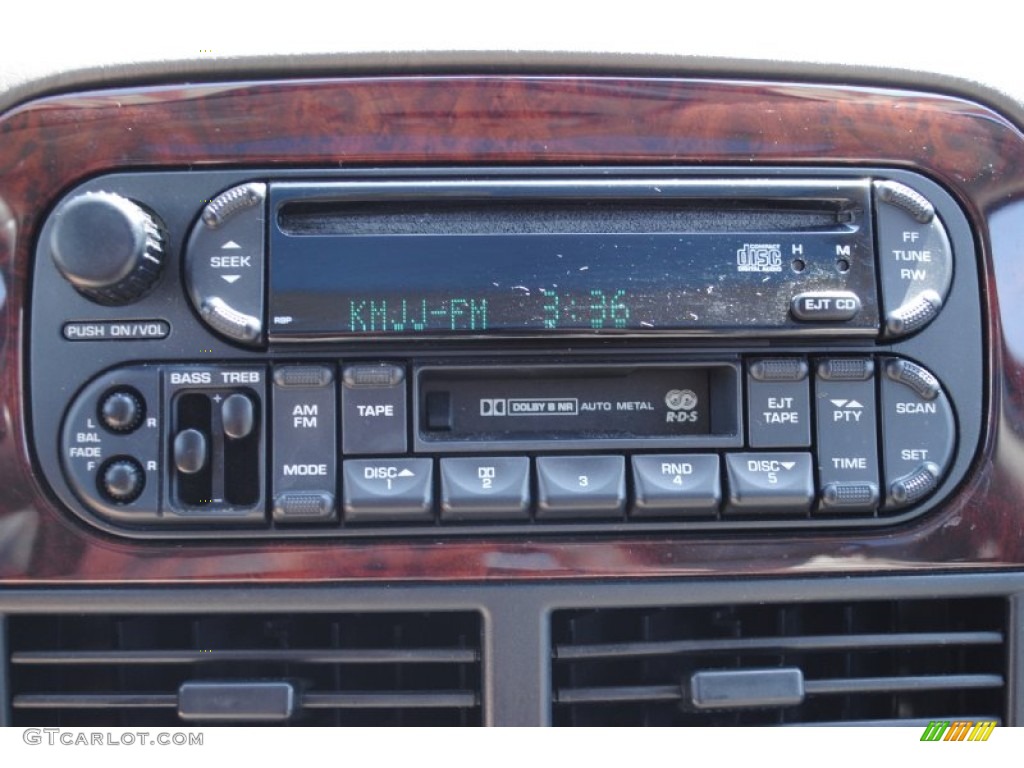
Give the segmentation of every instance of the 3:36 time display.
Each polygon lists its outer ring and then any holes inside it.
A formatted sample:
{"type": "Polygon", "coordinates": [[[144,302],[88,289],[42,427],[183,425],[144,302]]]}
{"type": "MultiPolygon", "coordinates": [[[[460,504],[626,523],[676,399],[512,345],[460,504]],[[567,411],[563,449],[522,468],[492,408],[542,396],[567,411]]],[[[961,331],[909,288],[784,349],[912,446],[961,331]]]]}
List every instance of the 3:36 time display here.
{"type": "Polygon", "coordinates": [[[556,329],[562,327],[589,327],[593,329],[626,328],[630,317],[630,311],[625,290],[608,291],[595,289],[582,293],[564,293],[551,289],[541,288],[540,292],[544,298],[543,313],[543,328],[548,329],[556,329]]]}

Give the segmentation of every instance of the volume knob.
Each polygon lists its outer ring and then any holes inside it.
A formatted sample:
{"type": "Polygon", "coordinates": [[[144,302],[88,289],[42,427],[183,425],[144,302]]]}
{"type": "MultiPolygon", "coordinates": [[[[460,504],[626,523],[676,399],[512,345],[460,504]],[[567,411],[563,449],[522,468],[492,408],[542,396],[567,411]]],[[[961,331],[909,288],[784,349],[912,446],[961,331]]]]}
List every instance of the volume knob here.
{"type": "Polygon", "coordinates": [[[114,193],[90,192],[74,196],[55,211],[50,238],[51,253],[56,266],[63,276],[81,293],[94,302],[107,305],[128,304],[142,297],[154,284],[162,268],[166,237],[160,220],[134,202],[114,193]]]}

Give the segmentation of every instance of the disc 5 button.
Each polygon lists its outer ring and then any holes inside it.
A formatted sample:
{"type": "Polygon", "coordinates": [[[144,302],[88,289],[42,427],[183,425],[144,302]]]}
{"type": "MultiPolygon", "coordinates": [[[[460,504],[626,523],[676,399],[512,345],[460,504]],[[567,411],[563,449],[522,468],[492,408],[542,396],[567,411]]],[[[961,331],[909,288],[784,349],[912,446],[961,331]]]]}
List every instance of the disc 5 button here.
{"type": "Polygon", "coordinates": [[[740,514],[751,513],[804,514],[808,512],[814,497],[811,454],[806,453],[747,453],[726,455],[726,464],[729,486],[729,498],[727,511],[740,514]]]}

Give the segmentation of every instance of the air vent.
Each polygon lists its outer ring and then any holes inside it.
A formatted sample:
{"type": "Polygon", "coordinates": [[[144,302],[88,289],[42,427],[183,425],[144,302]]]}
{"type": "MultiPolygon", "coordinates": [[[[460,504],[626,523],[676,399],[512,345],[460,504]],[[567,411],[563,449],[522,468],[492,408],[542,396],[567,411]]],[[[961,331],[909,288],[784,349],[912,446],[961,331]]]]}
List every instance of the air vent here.
{"type": "Polygon", "coordinates": [[[1006,709],[1006,601],[983,599],[745,605],[651,609],[560,610],[553,615],[553,723],[566,726],[647,725],[772,725],[925,724],[932,719],[1003,720],[1006,709]]]}
{"type": "Polygon", "coordinates": [[[15,616],[8,619],[12,724],[24,726],[165,726],[186,724],[377,725],[477,725],[481,723],[480,661],[481,633],[479,613],[414,614],[158,615],[91,616],[15,616]]]}

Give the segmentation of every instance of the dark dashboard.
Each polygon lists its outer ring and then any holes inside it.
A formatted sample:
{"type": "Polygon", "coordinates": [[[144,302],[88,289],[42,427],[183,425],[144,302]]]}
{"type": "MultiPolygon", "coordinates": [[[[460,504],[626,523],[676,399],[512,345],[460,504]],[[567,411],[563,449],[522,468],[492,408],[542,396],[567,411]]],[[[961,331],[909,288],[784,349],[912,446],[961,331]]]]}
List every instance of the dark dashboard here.
{"type": "Polygon", "coordinates": [[[146,84],[41,95],[0,117],[0,296],[0,725],[181,723],[595,725],[917,723],[946,718],[1020,723],[1022,511],[1019,223],[1024,139],[1013,121],[977,97],[880,85],[562,71],[320,77],[146,84]],[[107,257],[125,240],[135,260],[110,267],[107,257]]]}

